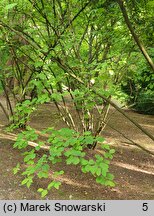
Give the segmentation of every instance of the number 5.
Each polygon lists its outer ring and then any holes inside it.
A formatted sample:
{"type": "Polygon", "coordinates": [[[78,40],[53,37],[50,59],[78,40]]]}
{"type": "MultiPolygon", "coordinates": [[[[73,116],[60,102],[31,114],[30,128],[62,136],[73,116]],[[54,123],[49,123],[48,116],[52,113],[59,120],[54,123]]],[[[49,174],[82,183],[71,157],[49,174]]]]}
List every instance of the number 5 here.
{"type": "Polygon", "coordinates": [[[148,203],[143,203],[142,211],[143,209],[143,211],[147,211],[148,209],[148,203]]]}

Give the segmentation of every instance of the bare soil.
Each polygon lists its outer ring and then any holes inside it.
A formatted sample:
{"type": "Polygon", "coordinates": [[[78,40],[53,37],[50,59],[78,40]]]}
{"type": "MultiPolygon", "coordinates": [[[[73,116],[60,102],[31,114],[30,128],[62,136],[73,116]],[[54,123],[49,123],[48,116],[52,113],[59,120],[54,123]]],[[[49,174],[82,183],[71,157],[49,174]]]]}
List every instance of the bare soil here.
{"type": "MultiPolygon", "coordinates": [[[[112,109],[112,114],[109,123],[110,126],[107,126],[101,135],[106,138],[106,140],[116,151],[110,170],[115,176],[116,186],[112,188],[105,187],[96,183],[94,178],[89,174],[83,174],[78,166],[67,166],[63,163],[54,166],[52,171],[56,170],[56,168],[60,169],[64,169],[65,173],[61,178],[62,184],[60,190],[52,189],[45,199],[86,199],[100,200],[107,199],[109,200],[114,199],[142,199],[146,200],[150,199],[154,199],[154,157],[148,154],[142,150],[134,146],[130,146],[127,142],[129,141],[124,138],[110,127],[114,127],[119,130],[133,140],[148,149],[154,152],[154,142],[145,135],[124,117],[119,113],[112,109]]],[[[21,163],[21,167],[24,169],[23,157],[20,151],[12,147],[14,142],[9,134],[4,131],[4,126],[8,123],[1,109],[0,110],[0,199],[7,199],[11,200],[18,199],[42,199],[36,190],[41,187],[45,188],[51,179],[46,179],[44,180],[36,178],[33,185],[28,190],[25,186],[21,186],[21,181],[23,180],[23,176],[19,175],[14,175],[12,170],[18,162],[21,163]]],[[[32,126],[39,131],[49,126],[55,126],[57,129],[65,126],[60,120],[55,108],[52,104],[46,104],[40,106],[38,110],[33,115],[30,124],[32,126]]],[[[128,114],[150,132],[154,135],[154,116],[138,114],[132,111],[126,111],[128,114]]],[[[89,152],[89,155],[99,151],[99,145],[93,153],[89,152]]],[[[38,154],[42,155],[43,151],[38,154]]]]}

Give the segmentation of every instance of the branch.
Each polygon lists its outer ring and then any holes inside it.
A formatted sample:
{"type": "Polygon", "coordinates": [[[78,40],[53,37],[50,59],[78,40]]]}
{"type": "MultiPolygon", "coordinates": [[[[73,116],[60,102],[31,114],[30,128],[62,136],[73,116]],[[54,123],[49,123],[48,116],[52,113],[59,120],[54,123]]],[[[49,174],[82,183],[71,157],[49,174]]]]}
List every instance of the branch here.
{"type": "Polygon", "coordinates": [[[133,119],[129,116],[120,108],[113,102],[109,99],[103,95],[94,90],[91,91],[93,92],[100,97],[110,104],[118,111],[123,115],[131,122],[139,129],[150,138],[154,141],[154,136],[145,129],[133,119]]]}
{"type": "Polygon", "coordinates": [[[0,101],[0,106],[2,109],[4,113],[8,120],[9,120],[9,116],[2,103],[0,101]]]}
{"type": "Polygon", "coordinates": [[[118,3],[122,12],[124,19],[126,24],[134,39],[134,40],[137,44],[140,50],[144,56],[148,63],[154,72],[154,63],[148,54],[145,48],[141,42],[140,41],[138,37],[134,31],[134,28],[133,28],[131,23],[128,17],[128,15],[125,7],[124,4],[123,0],[117,0],[118,3]]]}
{"type": "MultiPolygon", "coordinates": [[[[149,132],[145,129],[133,119],[128,115],[120,108],[113,102],[110,99],[96,91],[95,89],[91,89],[92,92],[101,98],[105,101],[107,102],[118,111],[124,116],[131,122],[139,129],[151,139],[154,141],[154,136],[149,132]]],[[[76,75],[72,73],[71,68],[68,69],[59,59],[53,58],[55,59],[51,59],[56,62],[57,62],[62,69],[67,72],[67,73],[81,84],[85,85],[83,80],[80,80],[82,79],[76,76],[76,75]]]]}
{"type": "Polygon", "coordinates": [[[149,154],[153,156],[154,156],[154,153],[151,151],[145,148],[139,144],[135,142],[129,138],[124,134],[112,126],[108,124],[108,126],[117,132],[121,135],[126,139],[129,141],[130,141],[130,143],[126,142],[124,142],[130,145],[136,146],[149,154]]]}

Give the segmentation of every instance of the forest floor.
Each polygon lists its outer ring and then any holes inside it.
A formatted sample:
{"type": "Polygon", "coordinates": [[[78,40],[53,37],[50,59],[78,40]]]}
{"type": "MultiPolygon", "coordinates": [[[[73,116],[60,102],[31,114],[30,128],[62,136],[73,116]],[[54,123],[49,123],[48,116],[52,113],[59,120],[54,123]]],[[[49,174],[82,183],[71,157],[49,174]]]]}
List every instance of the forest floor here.
{"type": "MultiPolygon", "coordinates": [[[[59,190],[53,189],[49,193],[45,199],[60,199],[64,200],[69,199],[84,199],[86,200],[91,199],[95,200],[128,199],[142,199],[146,200],[150,199],[154,199],[154,157],[145,152],[137,147],[129,145],[127,140],[114,130],[107,126],[103,132],[102,135],[106,140],[116,151],[111,164],[110,172],[115,175],[116,186],[114,188],[110,188],[97,184],[94,178],[89,174],[83,174],[78,166],[71,165],[67,166],[63,163],[57,165],[52,169],[56,170],[56,166],[64,170],[65,172],[61,179],[62,184],[59,190]]],[[[10,135],[4,131],[4,126],[8,123],[0,108],[0,199],[7,199],[11,200],[18,199],[25,199],[29,200],[34,199],[42,199],[36,190],[39,188],[46,188],[47,184],[51,179],[46,180],[38,179],[36,178],[34,183],[28,190],[25,186],[21,186],[21,181],[23,180],[23,176],[19,175],[14,175],[12,170],[18,162],[21,163],[21,167],[24,169],[23,157],[18,149],[13,149],[12,147],[14,142],[11,135],[10,135]]],[[[154,142],[145,135],[117,111],[112,110],[113,113],[110,118],[109,125],[114,127],[119,130],[133,140],[151,151],[154,151],[154,142]]],[[[33,115],[31,119],[30,125],[39,131],[49,126],[54,126],[57,128],[65,127],[57,115],[55,107],[51,104],[40,105],[38,110],[33,115]]],[[[154,116],[150,115],[145,115],[126,110],[125,112],[150,132],[154,135],[154,116]]],[[[94,153],[100,150],[98,146],[94,153]]],[[[42,152],[39,154],[43,154],[43,150],[42,152]]]]}

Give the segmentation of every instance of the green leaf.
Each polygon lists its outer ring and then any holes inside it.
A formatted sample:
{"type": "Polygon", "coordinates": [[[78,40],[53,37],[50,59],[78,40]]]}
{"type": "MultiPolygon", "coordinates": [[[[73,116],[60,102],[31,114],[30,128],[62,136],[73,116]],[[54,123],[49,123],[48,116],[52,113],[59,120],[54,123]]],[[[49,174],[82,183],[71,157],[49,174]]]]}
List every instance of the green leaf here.
{"type": "Polygon", "coordinates": [[[49,174],[46,172],[41,171],[39,172],[38,172],[37,176],[40,178],[48,178],[49,174]]]}
{"type": "Polygon", "coordinates": [[[20,164],[18,163],[14,169],[13,167],[13,173],[16,174],[17,174],[20,169],[20,164]]]}
{"type": "Polygon", "coordinates": [[[50,167],[48,164],[45,164],[41,167],[43,171],[49,171],[50,167]]]}
{"type": "Polygon", "coordinates": [[[68,165],[71,164],[77,165],[80,161],[81,160],[77,157],[71,156],[66,160],[66,162],[68,165]]]}
{"type": "Polygon", "coordinates": [[[56,182],[55,181],[54,188],[59,189],[59,188],[61,184],[61,182],[56,182]]]}
{"type": "Polygon", "coordinates": [[[34,161],[33,160],[29,160],[27,163],[26,161],[27,165],[33,165],[34,163],[34,161]]]}
{"type": "Polygon", "coordinates": [[[107,170],[105,169],[104,168],[101,172],[103,177],[106,177],[107,173],[107,170]]]}
{"type": "Polygon", "coordinates": [[[75,131],[69,128],[61,128],[63,129],[59,130],[60,134],[61,135],[65,137],[72,137],[72,136],[75,132],[75,131]]]}
{"type": "Polygon", "coordinates": [[[96,158],[98,162],[102,162],[103,160],[102,156],[101,156],[97,154],[96,153],[95,158],[96,158]]]}
{"type": "Polygon", "coordinates": [[[114,154],[115,152],[114,148],[113,150],[112,148],[109,152],[110,154],[114,154]]]}
{"type": "Polygon", "coordinates": [[[60,171],[54,172],[53,177],[54,175],[54,178],[58,177],[59,175],[63,175],[64,173],[64,171],[62,170],[60,171]]]}
{"type": "Polygon", "coordinates": [[[36,154],[32,152],[31,152],[24,158],[24,162],[28,162],[30,160],[35,158],[36,154]]]}
{"type": "Polygon", "coordinates": [[[21,185],[27,184],[27,183],[29,180],[29,178],[25,178],[21,183],[21,185]]]}
{"type": "Polygon", "coordinates": [[[87,171],[85,167],[82,167],[81,170],[83,173],[87,173],[87,171]]]}
{"type": "Polygon", "coordinates": [[[64,174],[64,171],[62,170],[58,172],[60,176],[61,175],[64,174]]]}
{"type": "Polygon", "coordinates": [[[86,131],[85,130],[84,135],[87,136],[91,135],[91,132],[90,131],[86,131]]]}
{"type": "Polygon", "coordinates": [[[99,166],[100,166],[102,170],[106,170],[106,172],[109,168],[109,165],[105,163],[100,163],[99,166]]]}
{"type": "Polygon", "coordinates": [[[44,189],[43,188],[39,188],[37,191],[41,193],[44,189]]]}
{"type": "Polygon", "coordinates": [[[94,160],[90,159],[88,162],[89,165],[93,165],[95,163],[94,160]]]}
{"type": "Polygon", "coordinates": [[[73,163],[74,157],[70,156],[66,161],[67,166],[68,165],[73,163]]]}
{"type": "Polygon", "coordinates": [[[95,139],[91,136],[87,136],[87,138],[86,136],[84,142],[87,144],[93,144],[94,140],[95,139]]]}
{"type": "Polygon", "coordinates": [[[112,181],[114,179],[114,175],[110,173],[107,173],[106,177],[107,179],[112,181]]]}
{"type": "Polygon", "coordinates": [[[98,137],[95,139],[99,142],[104,142],[105,139],[102,137],[98,137]]]}
{"type": "Polygon", "coordinates": [[[47,189],[49,190],[53,187],[55,182],[53,181],[48,185],[47,189]]]}
{"type": "Polygon", "coordinates": [[[101,148],[106,150],[110,150],[110,146],[107,144],[103,144],[102,143],[101,148]]]}
{"type": "Polygon", "coordinates": [[[47,189],[49,190],[53,187],[57,189],[59,189],[59,188],[61,184],[61,182],[59,182],[53,181],[49,184],[47,189]]]}
{"type": "Polygon", "coordinates": [[[89,164],[85,166],[85,171],[88,172],[91,170],[91,166],[89,164]]]}
{"type": "Polygon", "coordinates": [[[75,165],[79,164],[80,160],[78,157],[74,157],[73,164],[75,165]]]}
{"type": "Polygon", "coordinates": [[[91,166],[90,171],[93,175],[95,174],[97,169],[96,166],[91,166]]]}
{"type": "Polygon", "coordinates": [[[41,197],[43,198],[44,197],[48,194],[48,190],[43,190],[41,193],[41,197]]]}
{"type": "Polygon", "coordinates": [[[96,173],[97,176],[100,176],[101,174],[101,169],[99,168],[97,168],[96,173]]]}
{"type": "Polygon", "coordinates": [[[39,145],[34,148],[36,149],[34,150],[39,151],[41,147],[39,145]]]}
{"type": "Polygon", "coordinates": [[[106,186],[114,187],[115,185],[115,183],[109,180],[105,181],[105,183],[106,186]]]}
{"type": "Polygon", "coordinates": [[[29,180],[26,184],[29,189],[30,187],[33,182],[32,178],[30,179],[29,180]]]}
{"type": "MultiPolygon", "coordinates": [[[[33,64],[37,67],[39,67],[43,66],[43,62],[39,61],[37,62],[36,62],[33,64]]],[[[42,75],[41,73],[39,77],[42,78],[41,76],[43,76],[44,79],[43,73],[42,75]]]]}
{"type": "Polygon", "coordinates": [[[85,158],[80,158],[80,162],[82,166],[85,165],[89,164],[88,163],[88,160],[84,159],[85,158]]]}
{"type": "Polygon", "coordinates": [[[82,152],[81,154],[81,151],[76,150],[72,150],[71,154],[74,156],[81,156],[82,152]]]}
{"type": "Polygon", "coordinates": [[[14,8],[17,4],[18,3],[12,3],[10,4],[9,4],[6,6],[5,7],[6,11],[7,10],[14,8]]]}
{"type": "Polygon", "coordinates": [[[96,178],[96,182],[100,184],[105,185],[105,181],[106,182],[104,177],[103,176],[99,176],[96,178]]]}
{"type": "Polygon", "coordinates": [[[105,159],[106,158],[110,158],[111,156],[111,154],[106,152],[104,154],[105,159]]]}

